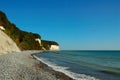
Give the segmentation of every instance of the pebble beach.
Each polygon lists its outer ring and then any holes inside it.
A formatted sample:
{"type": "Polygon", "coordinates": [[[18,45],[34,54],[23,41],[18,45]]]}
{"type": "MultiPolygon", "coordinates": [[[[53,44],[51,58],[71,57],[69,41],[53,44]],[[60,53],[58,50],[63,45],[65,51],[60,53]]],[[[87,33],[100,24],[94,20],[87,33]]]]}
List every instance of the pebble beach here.
{"type": "Polygon", "coordinates": [[[72,79],[62,73],[58,72],[55,71],[48,67],[46,67],[48,66],[44,64],[34,58],[31,54],[37,53],[41,51],[24,51],[22,52],[11,53],[0,55],[0,80],[72,80],[72,79]]]}

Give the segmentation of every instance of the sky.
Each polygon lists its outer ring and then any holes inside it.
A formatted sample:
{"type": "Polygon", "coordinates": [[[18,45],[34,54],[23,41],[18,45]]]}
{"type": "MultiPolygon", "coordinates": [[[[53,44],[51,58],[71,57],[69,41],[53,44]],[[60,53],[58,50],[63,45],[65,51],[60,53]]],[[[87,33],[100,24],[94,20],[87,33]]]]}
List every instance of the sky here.
{"type": "Polygon", "coordinates": [[[26,31],[40,34],[44,40],[50,40],[58,42],[61,50],[120,50],[120,0],[0,0],[0,10],[2,10],[6,14],[8,18],[12,23],[16,24],[16,26],[22,30],[26,31]]]}

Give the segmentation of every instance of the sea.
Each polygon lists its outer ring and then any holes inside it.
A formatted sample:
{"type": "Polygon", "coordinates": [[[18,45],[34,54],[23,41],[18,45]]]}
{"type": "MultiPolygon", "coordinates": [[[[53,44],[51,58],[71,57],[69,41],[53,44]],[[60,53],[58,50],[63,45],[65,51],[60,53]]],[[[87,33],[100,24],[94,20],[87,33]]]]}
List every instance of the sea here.
{"type": "Polygon", "coordinates": [[[57,71],[61,72],[67,75],[73,79],[74,80],[120,80],[120,51],[93,51],[89,50],[91,51],[86,50],[88,51],[82,50],[65,50],[61,51],[46,51],[42,53],[35,54],[35,57],[39,60],[45,64],[46,64],[54,70],[57,71]]]}

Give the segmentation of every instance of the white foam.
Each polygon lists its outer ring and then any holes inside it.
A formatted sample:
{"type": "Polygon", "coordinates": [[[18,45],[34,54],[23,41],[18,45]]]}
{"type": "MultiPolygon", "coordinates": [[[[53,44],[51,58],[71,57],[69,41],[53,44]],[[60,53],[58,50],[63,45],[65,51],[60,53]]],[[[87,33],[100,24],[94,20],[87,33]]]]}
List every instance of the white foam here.
{"type": "Polygon", "coordinates": [[[53,63],[48,60],[43,58],[39,58],[36,56],[34,56],[36,59],[42,62],[52,68],[53,70],[61,72],[65,74],[75,80],[101,80],[94,77],[87,75],[83,74],[79,74],[72,72],[68,70],[70,68],[66,67],[58,66],[57,64],[53,63]]]}

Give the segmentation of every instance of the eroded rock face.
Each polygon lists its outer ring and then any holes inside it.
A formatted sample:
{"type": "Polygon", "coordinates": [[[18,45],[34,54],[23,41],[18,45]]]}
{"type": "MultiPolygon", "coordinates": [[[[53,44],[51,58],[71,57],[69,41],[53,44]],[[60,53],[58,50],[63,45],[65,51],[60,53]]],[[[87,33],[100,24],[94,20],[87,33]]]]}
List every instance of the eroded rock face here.
{"type": "Polygon", "coordinates": [[[0,29],[0,54],[3,53],[7,53],[16,52],[20,52],[20,49],[19,49],[14,41],[2,31],[0,29]]]}
{"type": "Polygon", "coordinates": [[[59,50],[59,46],[57,45],[51,45],[50,50],[59,50]]]}

